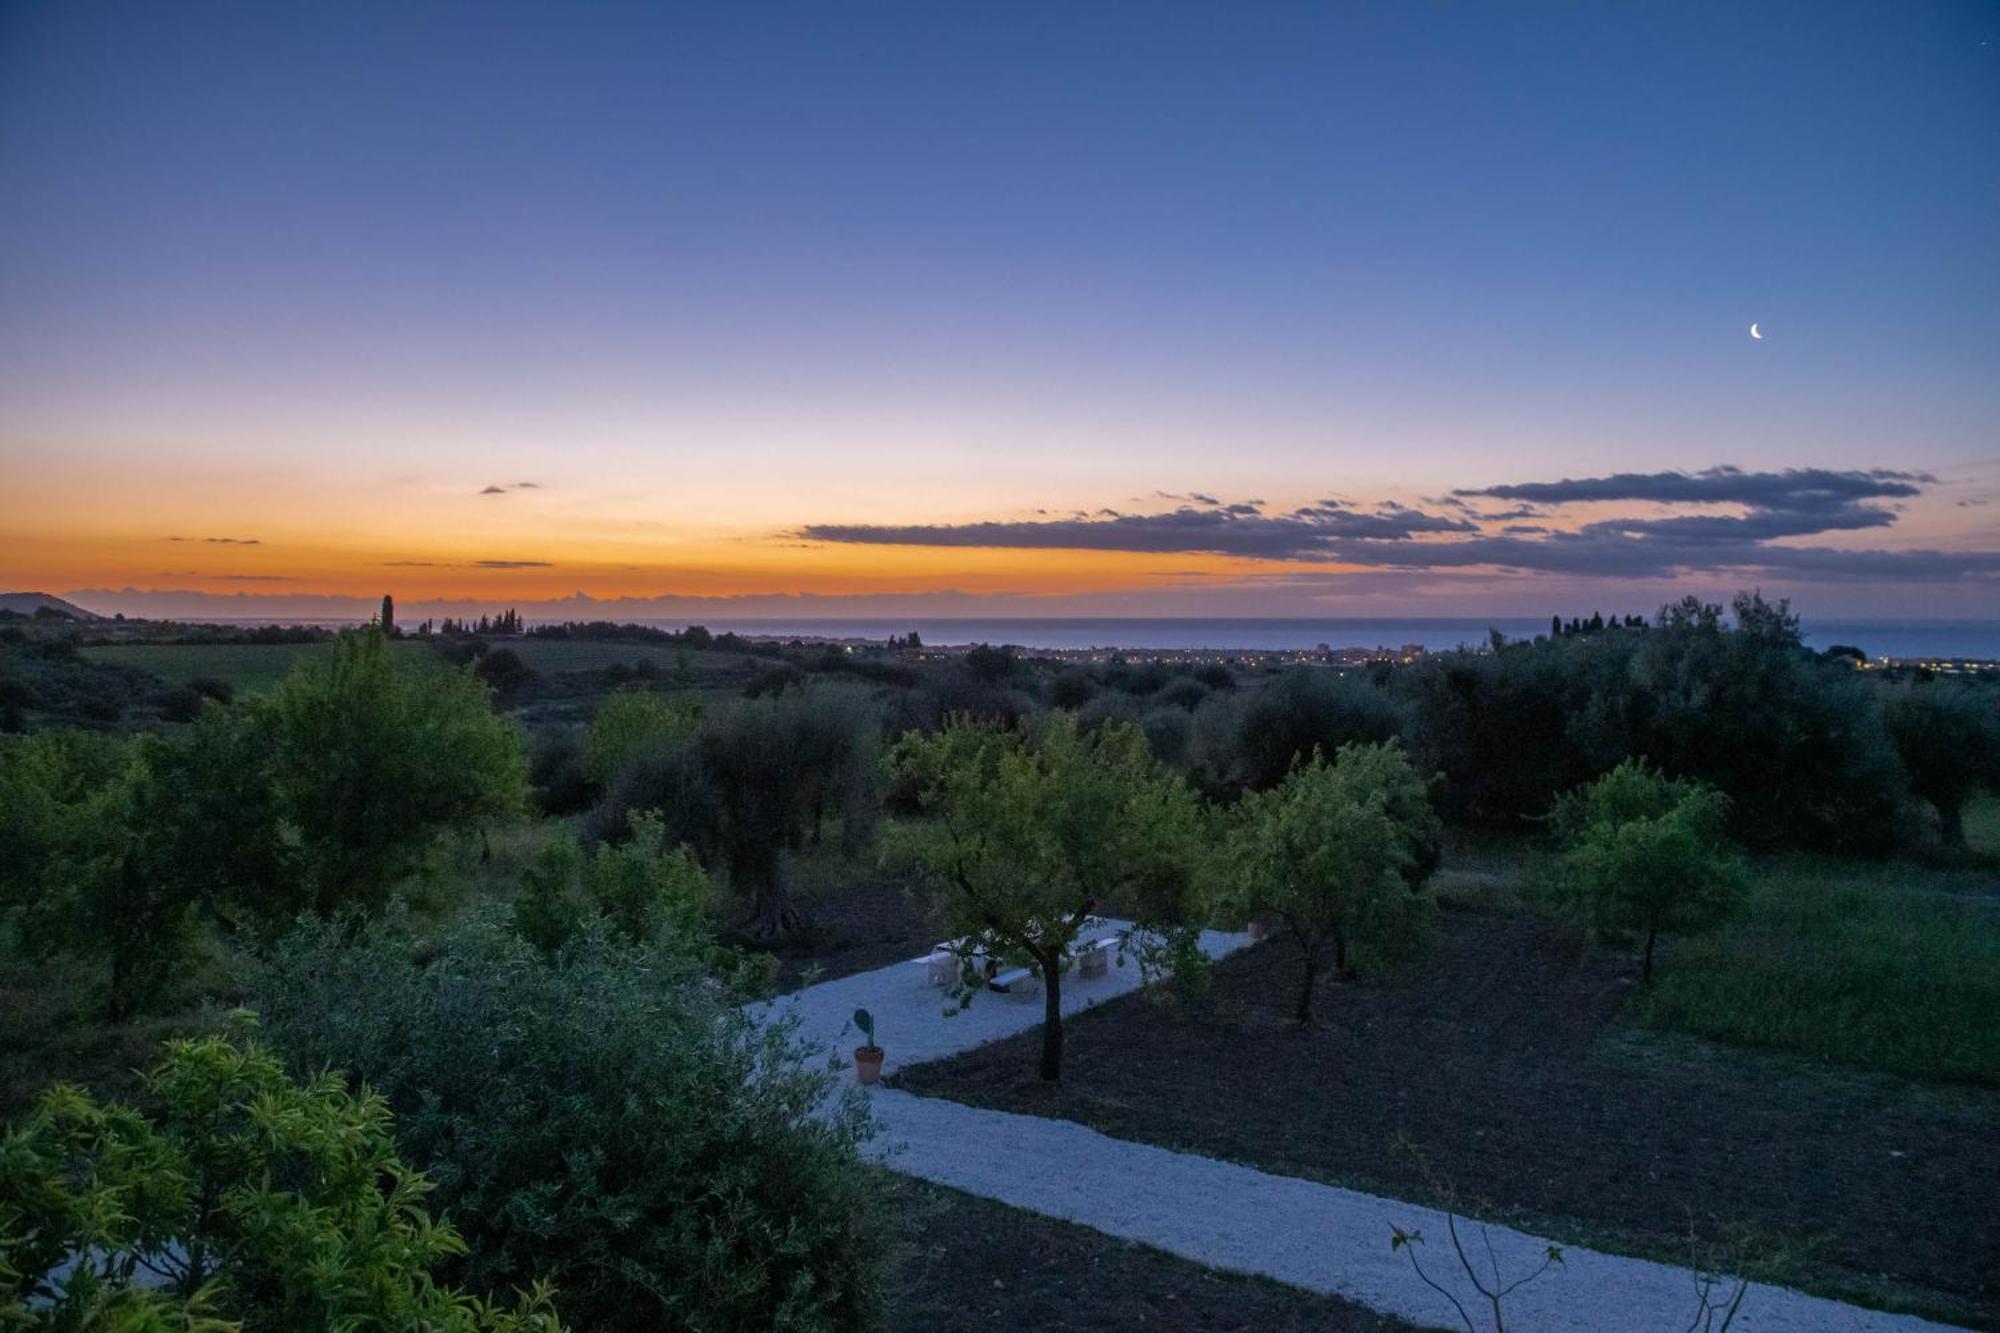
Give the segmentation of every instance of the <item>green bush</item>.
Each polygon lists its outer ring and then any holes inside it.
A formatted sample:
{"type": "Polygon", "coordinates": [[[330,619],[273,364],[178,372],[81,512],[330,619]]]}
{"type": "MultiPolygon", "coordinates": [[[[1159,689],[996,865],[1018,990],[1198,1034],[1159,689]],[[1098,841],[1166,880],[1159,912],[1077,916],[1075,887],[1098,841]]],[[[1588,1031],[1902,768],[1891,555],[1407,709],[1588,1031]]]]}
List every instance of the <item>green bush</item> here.
{"type": "Polygon", "coordinates": [[[685,848],[668,848],[663,820],[655,812],[632,815],[629,838],[622,844],[601,843],[587,855],[566,837],[550,843],[524,875],[523,890],[515,905],[515,926],[522,935],[546,953],[555,953],[593,919],[603,918],[628,941],[643,944],[675,939],[698,947],[708,934],[705,912],[711,886],[697,859],[685,848]]]}
{"type": "Polygon", "coordinates": [[[758,1027],[685,948],[629,944],[603,921],[590,921],[552,957],[519,938],[502,915],[486,911],[428,942],[413,942],[385,921],[348,940],[333,926],[304,930],[283,943],[261,988],[268,1030],[297,1068],[347,1067],[390,1100],[408,1156],[438,1182],[438,1198],[466,1230],[465,1280],[480,1291],[506,1290],[539,1273],[554,1282],[577,1328],[662,1328],[704,1333],[837,1333],[869,1327],[878,1310],[883,1254],[874,1233],[871,1188],[858,1160],[866,1104],[836,1097],[832,1069],[810,1064],[785,1026],[758,1027]]]}
{"type": "Polygon", "coordinates": [[[235,1329],[284,1333],[304,1329],[427,1329],[442,1333],[558,1333],[560,1325],[541,1286],[506,1310],[438,1285],[432,1271],[465,1249],[457,1233],[422,1207],[431,1184],[397,1158],[388,1106],[374,1094],[351,1095],[337,1074],[293,1083],[275,1057],[253,1044],[208,1037],[171,1043],[165,1062],[148,1078],[148,1093],[161,1110],[152,1118],[68,1086],[56,1086],[0,1143],[0,1326],[18,1330],[223,1333],[235,1329]]]}

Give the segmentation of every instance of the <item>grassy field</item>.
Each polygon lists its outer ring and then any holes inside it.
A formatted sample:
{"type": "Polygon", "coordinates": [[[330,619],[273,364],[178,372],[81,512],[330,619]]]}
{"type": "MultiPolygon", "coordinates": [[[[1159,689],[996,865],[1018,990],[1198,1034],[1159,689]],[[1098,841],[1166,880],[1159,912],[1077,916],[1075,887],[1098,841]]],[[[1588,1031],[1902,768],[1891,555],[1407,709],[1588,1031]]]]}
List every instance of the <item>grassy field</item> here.
{"type": "MultiPolygon", "coordinates": [[[[84,651],[91,659],[138,668],[178,685],[202,676],[225,681],[242,693],[256,694],[274,687],[302,655],[330,653],[331,643],[272,645],[125,644],[90,647],[84,651]]],[[[504,643],[532,670],[545,673],[599,670],[620,663],[635,667],[644,661],[663,673],[675,670],[678,651],[671,645],[524,639],[504,643]]],[[[712,652],[686,653],[689,668],[701,674],[740,668],[740,655],[712,652]]],[[[426,642],[407,638],[392,644],[392,651],[411,654],[428,652],[426,642]]]]}
{"type": "MultiPolygon", "coordinates": [[[[224,681],[243,694],[261,693],[274,687],[303,655],[331,653],[331,642],[317,643],[261,645],[211,644],[120,644],[85,648],[82,652],[93,660],[122,665],[149,672],[175,685],[201,677],[224,681]]],[[[394,652],[420,652],[424,646],[411,642],[393,644],[394,652]]]]}
{"type": "Polygon", "coordinates": [[[2000,899],[1991,869],[1938,870],[1919,866],[1794,858],[1763,866],[1741,915],[1713,935],[1674,942],[1657,982],[1632,1000],[1635,1015],[1652,1026],[1927,1079],[2000,1085],[2000,899]]]}

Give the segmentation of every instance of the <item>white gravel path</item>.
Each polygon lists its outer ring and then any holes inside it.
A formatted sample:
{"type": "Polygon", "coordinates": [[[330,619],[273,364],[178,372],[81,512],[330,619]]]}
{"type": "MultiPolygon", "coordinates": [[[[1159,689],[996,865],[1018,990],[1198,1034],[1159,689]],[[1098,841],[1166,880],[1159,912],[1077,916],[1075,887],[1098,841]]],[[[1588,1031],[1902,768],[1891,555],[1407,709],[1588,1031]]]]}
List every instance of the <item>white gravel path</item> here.
{"type": "MultiPolygon", "coordinates": [[[[1430,1326],[1458,1327],[1455,1311],[1389,1247],[1392,1226],[1424,1233],[1424,1269],[1454,1291],[1484,1329],[1473,1291],[1451,1252],[1444,1216],[1428,1208],[1102,1135],[1075,1123],[988,1110],[878,1087],[870,1091],[879,1132],[868,1151],[896,1171],[1157,1248],[1211,1267],[1266,1276],[1430,1326]]],[[[850,1018],[857,1006],[870,1009],[886,1052],[885,1074],[902,1064],[942,1058],[1037,1026],[1043,1002],[983,993],[967,1010],[945,1018],[941,991],[925,985],[920,959],[820,984],[757,1007],[757,1012],[796,1015],[801,1038],[845,1051],[858,1042],[850,1018]]],[[[1510,1327],[1546,1333],[1680,1333],[1696,1313],[1694,1274],[1676,1267],[1564,1245],[1565,1265],[1511,1294],[1505,1306],[1510,1327]]],[[[1752,1288],[1732,1329],[1748,1333],[1917,1333],[1945,1326],[1760,1285],[1752,1288]]],[[[1517,1276],[1536,1266],[1550,1241],[1498,1226],[1485,1230],[1503,1275],[1517,1276]]],[[[1065,979],[1063,1011],[1068,1015],[1137,988],[1136,969],[1129,964],[1098,980],[1065,979]]],[[[1249,943],[1247,935],[1205,933],[1204,950],[1219,958],[1249,943]]],[[[1478,1223],[1460,1222],[1469,1251],[1484,1255],[1478,1223]]]]}

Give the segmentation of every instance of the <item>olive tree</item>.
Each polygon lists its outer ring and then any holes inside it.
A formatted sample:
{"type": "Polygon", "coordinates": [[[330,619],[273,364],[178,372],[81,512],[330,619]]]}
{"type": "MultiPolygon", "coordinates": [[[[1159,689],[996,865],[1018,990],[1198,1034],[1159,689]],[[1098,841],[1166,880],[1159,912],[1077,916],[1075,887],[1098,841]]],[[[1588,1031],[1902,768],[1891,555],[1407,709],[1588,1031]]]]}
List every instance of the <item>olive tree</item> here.
{"type": "Polygon", "coordinates": [[[911,732],[894,748],[891,764],[917,793],[917,806],[930,822],[916,837],[915,855],[941,921],[970,948],[1026,957],[1040,973],[1045,997],[1040,1077],[1059,1081],[1063,1054],[1061,988],[1064,965],[1085,921],[1107,901],[1129,904],[1143,916],[1172,919],[1185,899],[1203,828],[1201,809],[1186,784],[1155,762],[1140,728],[1115,722],[1084,735],[1071,715],[1057,713],[1023,733],[957,717],[934,735],[911,732]]]}
{"type": "Polygon", "coordinates": [[[441,1285],[433,1271],[466,1250],[457,1231],[422,1206],[432,1183],[397,1157],[390,1112],[379,1095],[350,1093],[340,1075],[326,1073],[295,1083],[272,1054],[245,1040],[213,1036],[171,1043],[165,1060],[147,1079],[151,1116],[59,1084],[0,1140],[0,1327],[24,1330],[188,1330],[197,1333],[348,1328],[422,1328],[444,1333],[560,1333],[547,1288],[535,1283],[506,1309],[441,1285]]]}
{"type": "Polygon", "coordinates": [[[1330,952],[1335,974],[1347,976],[1360,959],[1392,959],[1410,953],[1424,936],[1430,903],[1416,891],[1436,864],[1439,826],[1424,783],[1395,743],[1343,745],[1331,763],[1317,749],[1271,791],[1246,793],[1232,812],[1219,891],[1231,916],[1263,912],[1276,916],[1302,956],[1303,974],[1294,1013],[1299,1024],[1311,1024],[1314,989],[1330,952]]]}
{"type": "Polygon", "coordinates": [[[2000,689],[1935,681],[1897,686],[1884,692],[1885,721],[1909,778],[1911,789],[1937,809],[1942,839],[1948,848],[1962,852],[1966,846],[1963,818],[1964,804],[1982,787],[2000,784],[2000,689]]]}
{"type": "Polygon", "coordinates": [[[1640,760],[1628,760],[1600,779],[1559,798],[1550,815],[1551,826],[1564,845],[1562,888],[1574,911],[1603,932],[1635,932],[1642,940],[1642,981],[1651,981],[1658,936],[1700,930],[1724,920],[1736,907],[1746,884],[1745,867],[1727,837],[1729,799],[1704,783],[1667,778],[1640,760]]]}

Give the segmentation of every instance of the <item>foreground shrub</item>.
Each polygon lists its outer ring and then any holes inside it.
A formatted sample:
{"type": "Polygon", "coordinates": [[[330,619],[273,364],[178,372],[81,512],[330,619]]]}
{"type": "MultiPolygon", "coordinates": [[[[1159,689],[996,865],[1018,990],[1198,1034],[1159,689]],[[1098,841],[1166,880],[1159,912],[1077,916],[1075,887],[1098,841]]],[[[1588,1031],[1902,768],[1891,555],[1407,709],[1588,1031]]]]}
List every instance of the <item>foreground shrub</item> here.
{"type": "Polygon", "coordinates": [[[268,1029],[297,1068],[347,1067],[390,1100],[407,1154],[438,1183],[438,1199],[466,1229],[465,1280],[478,1290],[500,1291],[545,1274],[561,1293],[565,1316],[581,1328],[656,1328],[708,1333],[837,1333],[869,1327],[879,1304],[883,1254],[872,1231],[872,1197],[856,1151],[866,1128],[862,1103],[834,1099],[835,1075],[807,1063],[785,1026],[757,1027],[684,949],[627,944],[606,922],[591,922],[551,958],[517,936],[501,915],[487,913],[419,946],[385,922],[349,942],[334,928],[307,929],[283,943],[264,986],[268,1029]]]}
{"type": "Polygon", "coordinates": [[[1635,932],[1642,938],[1642,980],[1651,981],[1658,935],[1704,929],[1724,919],[1735,908],[1745,881],[1744,867],[1726,840],[1728,799],[1703,783],[1667,779],[1640,761],[1630,759],[1599,780],[1562,797],[1551,812],[1551,824],[1565,845],[1561,890],[1576,913],[1607,934],[1635,932]]]}
{"type": "Polygon", "coordinates": [[[465,1249],[457,1233],[421,1207],[431,1184],[397,1158],[388,1107],[374,1094],[351,1095],[337,1074],[294,1084],[275,1057],[253,1044],[209,1037],[175,1043],[146,1086],[161,1110],[154,1119],[68,1086],[54,1087],[0,1144],[0,1327],[24,1330],[166,1330],[427,1329],[442,1333],[556,1333],[560,1326],[541,1287],[509,1311],[439,1286],[432,1269],[465,1249]]]}

